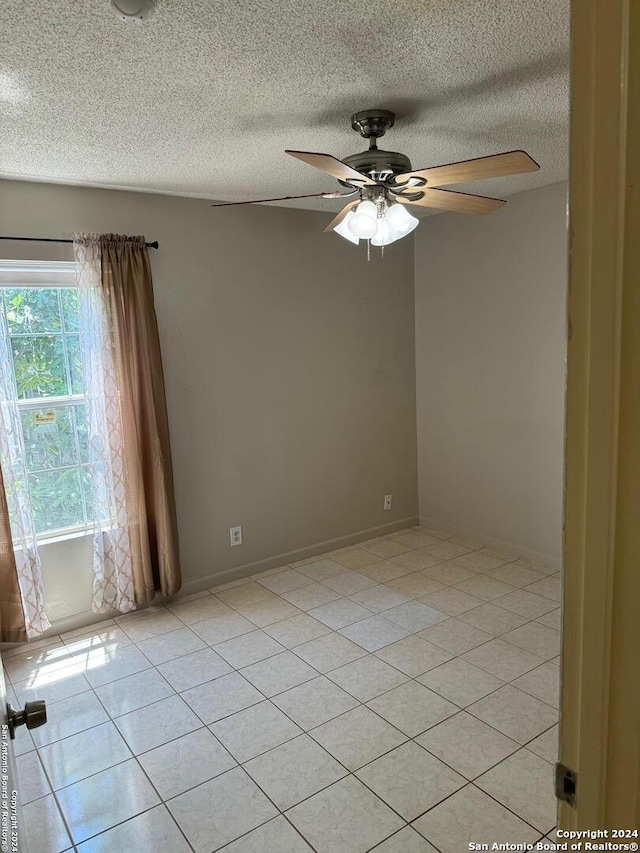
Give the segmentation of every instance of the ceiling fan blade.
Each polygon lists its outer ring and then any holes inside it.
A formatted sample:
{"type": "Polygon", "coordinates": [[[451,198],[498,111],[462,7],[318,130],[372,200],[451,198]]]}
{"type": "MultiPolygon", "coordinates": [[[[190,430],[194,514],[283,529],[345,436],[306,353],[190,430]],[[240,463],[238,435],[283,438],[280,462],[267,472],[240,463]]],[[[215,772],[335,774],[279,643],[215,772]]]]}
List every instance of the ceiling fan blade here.
{"type": "Polygon", "coordinates": [[[323,230],[326,233],[330,232],[343,221],[347,214],[355,205],[359,204],[360,199],[358,198],[347,203],[329,223],[323,230]]]}
{"type": "Polygon", "coordinates": [[[213,203],[211,207],[239,205],[254,204],[280,201],[301,199],[310,198],[324,198],[329,199],[338,198],[352,195],[348,192],[344,193],[337,191],[335,192],[327,192],[308,194],[304,195],[252,200],[242,201],[213,203]]]}
{"type": "Polygon", "coordinates": [[[507,203],[503,200],[463,193],[450,190],[425,188],[418,190],[423,193],[422,197],[416,200],[411,200],[408,196],[396,195],[395,199],[405,204],[413,205],[455,212],[474,214],[488,214],[507,203]]]}
{"type": "Polygon", "coordinates": [[[319,153],[285,150],[286,153],[308,164],[341,181],[355,182],[361,185],[375,185],[376,182],[331,155],[319,153]]]}
{"type": "Polygon", "coordinates": [[[433,187],[529,172],[539,170],[539,166],[526,152],[518,150],[498,154],[414,171],[398,175],[396,179],[398,183],[404,183],[411,177],[425,178],[429,187],[433,187]]]}

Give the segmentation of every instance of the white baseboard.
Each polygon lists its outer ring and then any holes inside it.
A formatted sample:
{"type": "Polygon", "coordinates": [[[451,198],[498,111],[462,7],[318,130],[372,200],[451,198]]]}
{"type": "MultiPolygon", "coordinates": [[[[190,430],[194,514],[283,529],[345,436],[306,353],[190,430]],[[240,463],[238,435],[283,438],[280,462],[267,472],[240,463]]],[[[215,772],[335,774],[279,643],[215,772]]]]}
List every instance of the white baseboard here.
{"type": "Polygon", "coordinates": [[[529,561],[539,563],[555,570],[560,570],[562,566],[562,559],[547,554],[522,547],[522,546],[485,535],[476,531],[453,526],[438,519],[420,516],[420,524],[441,529],[461,538],[473,540],[529,561]]]}
{"type": "MultiPolygon", "coordinates": [[[[180,590],[173,598],[174,600],[206,589],[210,587],[241,579],[248,576],[344,547],[362,542],[375,537],[392,533],[418,524],[418,516],[411,516],[397,521],[319,543],[292,551],[283,553],[221,572],[210,574],[184,583],[180,590]]],[[[116,612],[97,615],[90,611],[84,611],[54,621],[51,628],[37,639],[40,639],[74,630],[121,615],[116,612]]],[[[151,606],[159,604],[166,600],[158,596],[153,602],[151,606]]]]}

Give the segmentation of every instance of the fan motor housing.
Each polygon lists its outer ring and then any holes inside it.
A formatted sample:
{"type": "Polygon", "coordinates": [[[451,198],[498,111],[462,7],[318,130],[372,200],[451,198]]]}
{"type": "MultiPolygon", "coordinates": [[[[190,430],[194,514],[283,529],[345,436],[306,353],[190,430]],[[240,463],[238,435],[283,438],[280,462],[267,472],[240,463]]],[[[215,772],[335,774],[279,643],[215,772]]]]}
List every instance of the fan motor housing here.
{"type": "MultiPolygon", "coordinates": [[[[407,156],[397,152],[388,151],[372,148],[363,152],[342,158],[344,162],[359,172],[378,181],[384,182],[391,179],[396,175],[412,171],[411,162],[407,156]]],[[[339,182],[345,186],[351,186],[346,182],[339,182]]]]}

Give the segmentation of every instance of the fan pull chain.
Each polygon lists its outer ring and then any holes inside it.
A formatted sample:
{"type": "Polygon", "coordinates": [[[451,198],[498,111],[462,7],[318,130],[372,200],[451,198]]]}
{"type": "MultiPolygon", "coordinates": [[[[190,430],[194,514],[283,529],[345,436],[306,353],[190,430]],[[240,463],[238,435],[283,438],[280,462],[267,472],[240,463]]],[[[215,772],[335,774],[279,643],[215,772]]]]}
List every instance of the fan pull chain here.
{"type": "Polygon", "coordinates": [[[370,259],[370,241],[371,240],[367,239],[367,260],[369,263],[370,259]]]}

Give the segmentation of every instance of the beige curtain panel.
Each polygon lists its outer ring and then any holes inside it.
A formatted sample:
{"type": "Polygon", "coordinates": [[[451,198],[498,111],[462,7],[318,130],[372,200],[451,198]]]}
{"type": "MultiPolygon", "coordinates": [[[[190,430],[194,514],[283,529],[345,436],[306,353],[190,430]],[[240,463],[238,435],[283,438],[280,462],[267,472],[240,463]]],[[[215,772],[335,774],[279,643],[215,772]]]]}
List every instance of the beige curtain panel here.
{"type": "Polygon", "coordinates": [[[137,605],[149,603],[157,592],[169,596],[177,592],[181,585],[177,526],[168,422],[159,339],[154,304],[150,261],[144,238],[102,234],[100,238],[102,283],[121,408],[124,444],[124,484],[131,522],[129,531],[132,559],[133,586],[137,605]]]}
{"type": "Polygon", "coordinates": [[[0,467],[0,642],[26,642],[28,638],[24,609],[22,603],[16,563],[2,473],[0,467]]]}

